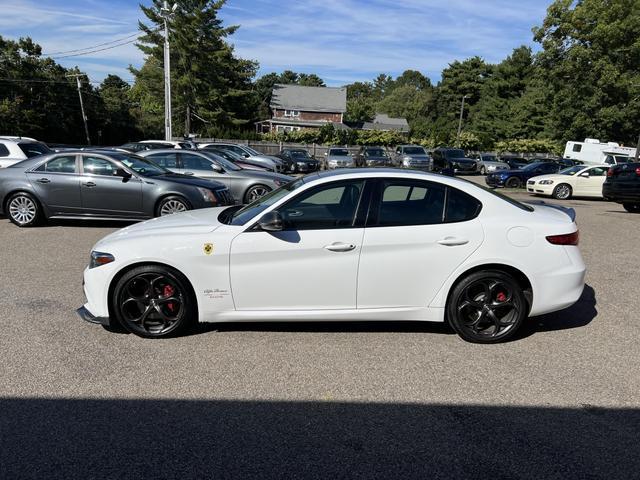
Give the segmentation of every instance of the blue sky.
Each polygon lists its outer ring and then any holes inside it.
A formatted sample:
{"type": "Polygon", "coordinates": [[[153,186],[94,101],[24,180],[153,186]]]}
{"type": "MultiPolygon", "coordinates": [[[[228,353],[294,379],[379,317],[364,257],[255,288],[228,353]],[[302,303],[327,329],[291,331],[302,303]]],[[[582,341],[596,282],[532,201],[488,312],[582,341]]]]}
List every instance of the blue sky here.
{"type": "MultiPolygon", "coordinates": [[[[239,56],[260,61],[260,74],[288,69],[320,75],[330,85],[340,85],[359,80],[370,80],[381,72],[396,76],[406,69],[417,69],[437,82],[443,68],[452,61],[478,55],[490,62],[498,62],[510,53],[513,48],[523,44],[533,45],[531,28],[541,23],[550,0],[228,0],[220,14],[227,23],[242,26],[231,39],[239,56]]],[[[0,18],[0,35],[11,38],[29,36],[42,45],[45,53],[78,49],[122,38],[137,33],[137,20],[143,17],[135,0],[1,0],[0,4],[10,2],[0,18]]],[[[109,73],[116,73],[128,80],[132,78],[127,69],[128,64],[139,66],[144,58],[132,43],[123,46],[86,56],[57,60],[67,67],[78,65],[81,70],[88,72],[92,80],[99,81],[109,73]]]]}

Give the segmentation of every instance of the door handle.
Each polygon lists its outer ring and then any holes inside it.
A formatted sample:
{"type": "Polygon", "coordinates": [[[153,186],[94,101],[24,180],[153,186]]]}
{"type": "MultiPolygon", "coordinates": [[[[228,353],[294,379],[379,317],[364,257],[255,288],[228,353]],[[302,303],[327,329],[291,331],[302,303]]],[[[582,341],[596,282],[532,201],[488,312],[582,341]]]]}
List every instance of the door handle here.
{"type": "Polygon", "coordinates": [[[94,182],[90,181],[88,182],[83,183],[84,186],[90,187],[94,187],[97,185],[94,182]]]}
{"type": "Polygon", "coordinates": [[[39,178],[41,179],[35,180],[39,183],[46,184],[51,182],[50,179],[46,178],[39,178]]]}
{"type": "Polygon", "coordinates": [[[353,250],[356,248],[356,245],[339,242],[335,242],[333,243],[324,247],[327,250],[335,252],[345,252],[353,250]]]}
{"type": "Polygon", "coordinates": [[[448,246],[458,246],[468,244],[469,240],[463,238],[451,237],[445,237],[445,238],[438,240],[437,243],[441,245],[448,246]]]}
{"type": "Polygon", "coordinates": [[[287,216],[292,218],[304,216],[302,211],[294,210],[290,210],[292,211],[287,211],[287,216]]]}

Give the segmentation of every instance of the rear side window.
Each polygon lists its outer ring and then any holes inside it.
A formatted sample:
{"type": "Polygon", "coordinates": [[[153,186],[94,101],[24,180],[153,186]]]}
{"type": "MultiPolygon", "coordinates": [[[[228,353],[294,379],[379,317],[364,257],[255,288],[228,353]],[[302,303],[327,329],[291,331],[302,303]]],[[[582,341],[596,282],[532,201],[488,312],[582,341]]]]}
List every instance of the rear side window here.
{"type": "Polygon", "coordinates": [[[471,220],[476,217],[480,212],[482,205],[477,199],[461,191],[451,187],[448,187],[447,203],[446,207],[445,220],[447,222],[459,222],[471,220]]]}
{"type": "Polygon", "coordinates": [[[65,156],[57,157],[39,166],[35,171],[43,172],[56,173],[76,173],[76,159],[75,155],[72,156],[65,156]]]}
{"type": "Polygon", "coordinates": [[[31,158],[43,154],[52,153],[52,151],[45,145],[41,143],[35,142],[28,143],[18,143],[19,148],[23,151],[27,158],[31,158]]]}
{"type": "Polygon", "coordinates": [[[384,226],[423,225],[442,223],[444,210],[446,187],[436,183],[406,180],[389,180],[382,183],[380,201],[377,214],[377,226],[384,226]]]}
{"type": "Polygon", "coordinates": [[[7,148],[4,144],[0,143],[0,157],[5,157],[9,156],[9,151],[7,148]]]}

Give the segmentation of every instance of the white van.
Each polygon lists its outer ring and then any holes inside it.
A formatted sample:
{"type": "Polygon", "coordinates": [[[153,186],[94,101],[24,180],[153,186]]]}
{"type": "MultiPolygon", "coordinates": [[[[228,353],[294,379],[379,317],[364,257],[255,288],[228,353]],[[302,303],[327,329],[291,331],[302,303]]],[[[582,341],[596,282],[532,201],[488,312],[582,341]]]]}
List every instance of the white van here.
{"type": "Polygon", "coordinates": [[[617,143],[613,142],[602,143],[597,139],[586,138],[584,142],[568,141],[563,156],[568,159],[577,160],[587,165],[597,165],[606,164],[610,165],[632,161],[635,155],[635,148],[621,146],[617,143]]]}

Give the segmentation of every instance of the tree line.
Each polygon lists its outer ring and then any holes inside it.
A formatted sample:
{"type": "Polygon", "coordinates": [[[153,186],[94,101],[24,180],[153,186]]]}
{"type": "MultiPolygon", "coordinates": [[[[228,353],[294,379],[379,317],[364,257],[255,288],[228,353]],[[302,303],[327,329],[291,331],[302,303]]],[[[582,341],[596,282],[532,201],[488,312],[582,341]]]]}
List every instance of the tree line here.
{"type": "MultiPolygon", "coordinates": [[[[633,144],[640,130],[640,28],[640,11],[635,0],[555,0],[548,8],[545,20],[531,31],[538,48],[519,46],[501,62],[493,65],[478,57],[454,61],[443,70],[437,85],[419,71],[408,70],[395,78],[383,73],[371,80],[347,85],[347,121],[369,121],[377,112],[408,119],[413,139],[428,146],[455,145],[462,97],[465,101],[460,145],[471,149],[518,148],[522,150],[542,148],[557,149],[563,142],[591,137],[633,144]]],[[[183,0],[171,19],[171,64],[174,135],[179,136],[187,131],[207,137],[255,138],[254,122],[268,118],[271,90],[276,83],[325,87],[319,75],[289,71],[270,73],[257,78],[258,62],[239,58],[229,40],[239,27],[224,25],[218,14],[225,0],[183,0]]],[[[42,54],[41,47],[28,38],[15,40],[0,37],[0,133],[33,136],[49,142],[83,143],[84,136],[75,80],[66,75],[80,73],[78,69],[66,69],[42,54]]],[[[141,68],[129,67],[135,81],[131,84],[112,74],[98,84],[83,82],[82,88],[91,136],[95,143],[113,145],[136,139],[162,137],[164,108],[162,18],[159,13],[163,0],[154,0],[150,7],[140,6],[146,19],[140,22],[141,35],[137,44],[146,57],[141,68]]],[[[330,132],[328,127],[321,132],[294,132],[286,135],[293,139],[351,140],[348,133],[330,132]]],[[[397,139],[378,133],[365,141],[387,144],[397,139]]]]}

